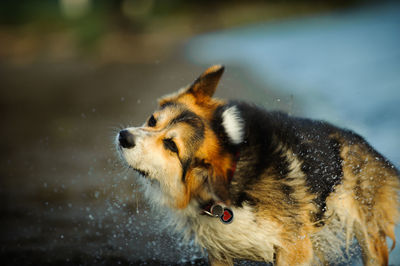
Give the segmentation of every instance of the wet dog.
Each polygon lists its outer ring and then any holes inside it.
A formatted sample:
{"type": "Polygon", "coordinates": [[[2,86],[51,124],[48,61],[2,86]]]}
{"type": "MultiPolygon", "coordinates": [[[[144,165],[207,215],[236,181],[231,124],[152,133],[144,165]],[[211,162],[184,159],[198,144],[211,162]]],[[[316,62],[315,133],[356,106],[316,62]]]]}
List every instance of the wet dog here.
{"type": "Polygon", "coordinates": [[[146,196],[154,206],[170,207],[174,224],[186,233],[194,236],[198,243],[207,250],[211,265],[232,265],[234,258],[270,262],[280,265],[323,265],[350,257],[354,237],[358,241],[365,265],[387,265],[389,253],[386,237],[393,239],[392,249],[395,244],[395,227],[399,217],[399,172],[391,163],[369,145],[362,137],[351,131],[342,129],[325,122],[293,117],[281,112],[270,112],[251,104],[238,101],[223,101],[212,97],[224,70],[222,66],[217,65],[209,68],[189,86],[172,95],[166,96],[159,100],[159,107],[149,118],[143,126],[126,128],[117,134],[117,150],[128,166],[140,173],[146,196]]]}

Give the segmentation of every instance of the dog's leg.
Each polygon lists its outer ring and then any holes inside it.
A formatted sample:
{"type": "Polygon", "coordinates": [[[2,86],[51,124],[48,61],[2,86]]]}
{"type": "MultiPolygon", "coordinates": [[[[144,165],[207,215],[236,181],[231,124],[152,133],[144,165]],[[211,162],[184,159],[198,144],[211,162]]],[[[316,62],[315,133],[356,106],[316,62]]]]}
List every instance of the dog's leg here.
{"type": "Polygon", "coordinates": [[[312,265],[318,265],[329,266],[330,265],[328,261],[326,260],[325,255],[321,250],[314,250],[315,257],[313,263],[312,261],[312,265]]]}
{"type": "Polygon", "coordinates": [[[298,237],[295,241],[280,248],[276,248],[276,254],[275,265],[279,266],[290,265],[311,265],[313,261],[313,252],[312,243],[309,237],[305,235],[298,237]]]}
{"type": "Polygon", "coordinates": [[[388,265],[388,249],[385,237],[386,235],[382,233],[376,233],[372,234],[369,232],[367,233],[361,229],[361,225],[357,223],[355,226],[355,234],[358,242],[362,250],[362,254],[363,264],[367,266],[380,265],[388,265]]]}
{"type": "Polygon", "coordinates": [[[211,266],[233,266],[233,260],[230,258],[226,258],[222,260],[221,259],[217,259],[210,254],[209,255],[209,262],[211,266]]]}
{"type": "Polygon", "coordinates": [[[399,177],[397,170],[393,166],[366,144],[358,143],[359,144],[344,145],[340,156],[344,159],[343,164],[343,172],[344,176],[343,183],[347,193],[353,196],[349,198],[349,208],[348,214],[354,222],[354,232],[362,250],[363,261],[364,265],[388,265],[389,250],[386,241],[386,237],[391,238],[394,246],[395,242],[394,229],[400,218],[398,192],[400,188],[399,177]]]}

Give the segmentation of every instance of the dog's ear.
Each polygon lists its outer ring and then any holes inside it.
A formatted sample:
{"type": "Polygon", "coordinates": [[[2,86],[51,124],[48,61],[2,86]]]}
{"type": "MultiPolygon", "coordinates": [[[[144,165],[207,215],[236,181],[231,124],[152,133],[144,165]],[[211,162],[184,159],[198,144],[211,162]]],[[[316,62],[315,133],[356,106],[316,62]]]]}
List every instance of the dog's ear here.
{"type": "Polygon", "coordinates": [[[197,98],[212,97],[215,91],[221,77],[224,71],[224,66],[220,65],[215,65],[210,67],[199,76],[189,87],[187,92],[192,94],[197,98]]]}
{"type": "MultiPolygon", "coordinates": [[[[188,99],[186,96],[191,95],[195,100],[195,103],[201,105],[205,103],[209,103],[210,99],[213,95],[215,91],[221,77],[224,71],[224,67],[221,65],[215,65],[210,67],[204,72],[188,87],[182,89],[176,93],[164,96],[163,98],[159,99],[159,105],[162,106],[170,102],[182,100],[184,101],[188,99]]],[[[192,97],[189,97],[190,100],[192,97]]]]}

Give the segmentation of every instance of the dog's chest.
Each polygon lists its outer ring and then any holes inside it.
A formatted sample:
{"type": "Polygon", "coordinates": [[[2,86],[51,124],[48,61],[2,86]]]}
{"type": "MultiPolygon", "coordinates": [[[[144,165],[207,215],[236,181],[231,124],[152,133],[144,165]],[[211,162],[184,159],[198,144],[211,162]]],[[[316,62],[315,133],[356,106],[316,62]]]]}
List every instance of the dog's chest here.
{"type": "Polygon", "coordinates": [[[237,258],[257,260],[268,261],[273,261],[274,247],[279,245],[279,230],[277,226],[272,223],[257,217],[250,207],[246,206],[242,208],[233,208],[234,217],[232,222],[228,224],[222,223],[219,218],[215,218],[205,215],[200,215],[191,221],[191,226],[200,245],[206,248],[208,252],[216,256],[228,256],[237,258]]]}

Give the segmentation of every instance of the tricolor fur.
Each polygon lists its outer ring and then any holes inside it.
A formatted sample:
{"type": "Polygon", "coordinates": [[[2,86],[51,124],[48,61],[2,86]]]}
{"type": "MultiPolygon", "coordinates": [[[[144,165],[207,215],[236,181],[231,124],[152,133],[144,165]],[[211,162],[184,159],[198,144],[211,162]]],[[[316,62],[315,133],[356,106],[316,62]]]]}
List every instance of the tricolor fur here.
{"type": "Polygon", "coordinates": [[[225,101],[212,98],[224,69],[220,66],[213,66],[205,71],[193,84],[175,94],[164,97],[159,102],[159,107],[143,126],[128,128],[120,132],[117,138],[118,151],[129,166],[144,175],[141,179],[148,198],[156,206],[171,208],[174,226],[190,235],[194,235],[198,243],[207,250],[212,265],[231,265],[234,259],[245,259],[270,262],[280,265],[323,265],[343,259],[352,246],[354,236],[361,246],[364,265],[388,265],[389,248],[385,238],[390,237],[395,245],[394,229],[399,219],[399,172],[391,163],[375,150],[359,135],[324,122],[292,117],[280,112],[269,112],[253,105],[238,101],[225,101]],[[219,202],[233,210],[235,216],[232,223],[226,225],[205,213],[204,208],[210,202],[219,202]]]}

